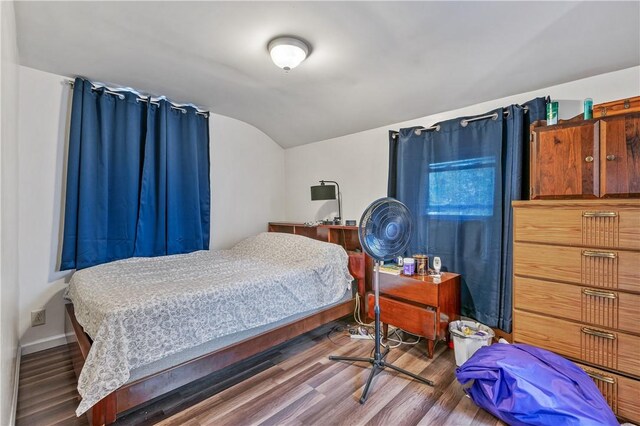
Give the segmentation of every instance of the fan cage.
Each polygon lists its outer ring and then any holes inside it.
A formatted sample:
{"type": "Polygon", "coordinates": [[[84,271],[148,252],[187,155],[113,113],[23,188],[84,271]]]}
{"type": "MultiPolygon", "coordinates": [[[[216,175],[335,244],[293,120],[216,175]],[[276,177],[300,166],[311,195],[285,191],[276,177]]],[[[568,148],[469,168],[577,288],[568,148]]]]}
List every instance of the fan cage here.
{"type": "Polygon", "coordinates": [[[383,261],[390,260],[405,253],[411,238],[411,214],[407,207],[401,202],[391,197],[377,199],[365,210],[360,220],[359,235],[361,246],[366,253],[377,261],[383,261]]]}

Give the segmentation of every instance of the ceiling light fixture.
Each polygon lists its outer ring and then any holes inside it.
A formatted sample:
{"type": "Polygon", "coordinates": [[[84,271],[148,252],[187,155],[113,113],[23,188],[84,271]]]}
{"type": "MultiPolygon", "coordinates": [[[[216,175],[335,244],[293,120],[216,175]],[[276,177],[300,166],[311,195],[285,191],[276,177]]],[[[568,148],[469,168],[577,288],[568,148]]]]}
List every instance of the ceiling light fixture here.
{"type": "Polygon", "coordinates": [[[268,47],[272,60],[277,66],[287,71],[289,71],[299,65],[303,61],[305,60],[309,52],[309,46],[301,40],[291,37],[278,37],[269,42],[268,47]]]}

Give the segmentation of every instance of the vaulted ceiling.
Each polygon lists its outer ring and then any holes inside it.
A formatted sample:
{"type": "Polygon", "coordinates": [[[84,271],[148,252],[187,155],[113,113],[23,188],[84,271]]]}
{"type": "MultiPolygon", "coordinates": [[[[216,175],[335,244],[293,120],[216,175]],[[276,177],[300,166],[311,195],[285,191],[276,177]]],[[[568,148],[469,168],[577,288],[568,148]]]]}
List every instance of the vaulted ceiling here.
{"type": "Polygon", "coordinates": [[[71,77],[79,75],[98,81],[133,87],[149,93],[165,95],[177,102],[189,102],[209,108],[213,112],[243,120],[262,130],[285,148],[352,133],[640,64],[640,2],[222,2],[17,2],[16,9],[20,61],[23,65],[71,77]],[[309,59],[287,74],[272,64],[266,46],[277,35],[297,35],[313,46],[309,59]]]}

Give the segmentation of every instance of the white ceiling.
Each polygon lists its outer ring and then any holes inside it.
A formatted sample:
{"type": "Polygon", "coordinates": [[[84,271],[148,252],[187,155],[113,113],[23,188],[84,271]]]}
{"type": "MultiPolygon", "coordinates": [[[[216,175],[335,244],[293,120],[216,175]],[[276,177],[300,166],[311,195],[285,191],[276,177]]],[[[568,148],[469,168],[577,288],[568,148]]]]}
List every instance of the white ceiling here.
{"type": "Polygon", "coordinates": [[[19,56],[23,65],[71,77],[78,75],[167,96],[176,102],[192,102],[218,113],[248,122],[265,132],[284,148],[348,134],[640,64],[640,2],[196,2],[45,2],[16,3],[19,56]],[[306,61],[286,75],[271,62],[265,46],[277,35],[296,35],[309,41],[313,50],[306,61]]]}

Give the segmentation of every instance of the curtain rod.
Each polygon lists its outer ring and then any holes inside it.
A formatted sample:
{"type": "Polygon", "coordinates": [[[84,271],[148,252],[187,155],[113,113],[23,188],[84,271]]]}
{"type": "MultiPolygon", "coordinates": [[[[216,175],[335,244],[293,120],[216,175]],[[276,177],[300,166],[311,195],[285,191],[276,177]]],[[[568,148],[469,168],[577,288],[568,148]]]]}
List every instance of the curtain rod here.
{"type": "MultiPolygon", "coordinates": [[[[467,119],[462,119],[460,123],[463,127],[467,127],[468,123],[485,119],[490,118],[494,120],[498,119],[498,113],[493,113],[485,115],[474,117],[467,119]]],[[[425,128],[421,126],[417,127],[414,131],[415,135],[420,136],[423,131],[429,131],[433,130],[438,131],[441,129],[440,124],[425,128]]],[[[392,130],[392,138],[396,138],[400,133],[392,130]]],[[[508,110],[503,112],[503,116],[508,118],[509,112],[508,110]]],[[[528,107],[523,107],[524,113],[528,113],[528,107]]]]}
{"type": "MultiPolygon", "coordinates": [[[[109,90],[108,91],[106,86],[99,86],[92,83],[91,84],[94,91],[102,88],[104,93],[105,93],[120,97],[118,98],[123,99],[126,97],[122,93],[109,90]]],[[[144,96],[131,91],[129,93],[134,93],[137,97],[135,102],[146,102],[150,104],[156,105],[160,105],[159,102],[153,102],[151,96],[144,96]]],[[[180,111],[184,114],[186,114],[187,110],[178,106],[174,106],[170,101],[170,108],[176,110],[180,111]]],[[[196,111],[196,114],[208,117],[210,113],[209,111],[196,111]]],[[[69,80],[65,79],[64,82],[70,86],[73,90],[75,84],[73,80],[69,80]]]]}

